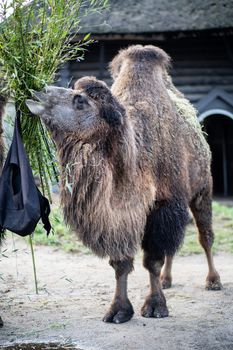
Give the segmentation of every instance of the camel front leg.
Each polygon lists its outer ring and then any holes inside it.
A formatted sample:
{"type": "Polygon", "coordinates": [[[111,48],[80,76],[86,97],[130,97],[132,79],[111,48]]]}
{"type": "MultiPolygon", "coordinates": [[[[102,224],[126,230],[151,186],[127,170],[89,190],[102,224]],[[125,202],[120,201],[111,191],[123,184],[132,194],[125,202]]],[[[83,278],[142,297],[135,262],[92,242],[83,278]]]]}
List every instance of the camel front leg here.
{"type": "Polygon", "coordinates": [[[114,268],[115,272],[116,284],[116,288],[114,298],[109,310],[106,314],[103,319],[104,322],[117,323],[117,324],[129,321],[133,317],[134,311],[132,305],[128,298],[127,291],[127,283],[128,275],[133,269],[133,260],[134,259],[130,258],[125,260],[120,261],[116,261],[110,260],[110,265],[114,268]]]}

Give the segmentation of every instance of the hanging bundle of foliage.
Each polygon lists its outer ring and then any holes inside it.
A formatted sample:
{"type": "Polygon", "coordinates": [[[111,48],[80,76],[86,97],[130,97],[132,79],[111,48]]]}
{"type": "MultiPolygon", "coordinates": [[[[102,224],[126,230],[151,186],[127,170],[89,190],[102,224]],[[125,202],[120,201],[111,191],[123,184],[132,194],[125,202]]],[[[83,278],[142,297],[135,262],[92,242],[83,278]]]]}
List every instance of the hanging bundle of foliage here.
{"type": "Polygon", "coordinates": [[[0,8],[0,93],[12,98],[15,102],[16,113],[21,116],[22,131],[24,143],[35,175],[39,175],[43,192],[50,195],[49,182],[57,178],[57,173],[54,152],[54,146],[46,130],[38,117],[31,117],[25,103],[26,99],[30,98],[35,90],[39,90],[57,80],[56,71],[66,62],[73,59],[82,60],[86,46],[92,42],[89,33],[77,42],[77,35],[80,29],[80,19],[92,12],[100,11],[107,6],[107,0],[35,0],[30,2],[23,0],[2,0],[0,8]]]}

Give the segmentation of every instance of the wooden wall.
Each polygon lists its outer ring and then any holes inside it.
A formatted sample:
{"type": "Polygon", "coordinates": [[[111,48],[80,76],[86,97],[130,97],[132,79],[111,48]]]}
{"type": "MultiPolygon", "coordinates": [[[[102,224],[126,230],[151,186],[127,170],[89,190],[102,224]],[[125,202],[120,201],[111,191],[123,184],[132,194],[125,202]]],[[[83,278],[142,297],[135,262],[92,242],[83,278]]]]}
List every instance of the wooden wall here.
{"type": "Polygon", "coordinates": [[[139,43],[144,44],[151,44],[159,46],[168,52],[172,58],[173,63],[173,67],[171,71],[175,85],[194,103],[198,102],[200,99],[214,88],[219,87],[230,93],[233,93],[233,36],[227,36],[204,34],[193,34],[189,37],[173,38],[169,38],[160,41],[148,38],[141,40],[137,39],[131,40],[102,40],[90,46],[85,56],[85,61],[78,62],[74,61],[70,62],[63,73],[63,80],[69,81],[73,81],[85,75],[93,75],[104,80],[111,86],[111,79],[107,69],[108,64],[118,51],[120,49],[130,45],[139,43]]]}

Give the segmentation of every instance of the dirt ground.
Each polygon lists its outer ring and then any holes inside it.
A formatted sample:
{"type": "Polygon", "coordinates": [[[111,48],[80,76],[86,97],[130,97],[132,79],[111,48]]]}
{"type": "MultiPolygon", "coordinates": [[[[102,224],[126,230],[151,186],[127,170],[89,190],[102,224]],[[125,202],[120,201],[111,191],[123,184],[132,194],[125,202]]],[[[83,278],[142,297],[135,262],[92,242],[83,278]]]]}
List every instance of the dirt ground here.
{"type": "Polygon", "coordinates": [[[224,288],[221,292],[205,291],[204,285],[207,268],[204,256],[198,255],[187,257],[177,257],[174,266],[173,275],[174,283],[173,287],[165,292],[170,313],[170,317],[163,319],[145,319],[140,316],[140,309],[148,289],[148,276],[141,264],[140,253],[135,262],[135,270],[129,277],[129,295],[135,310],[135,315],[131,321],[122,325],[105,324],[101,320],[111,301],[114,288],[114,275],[112,269],[105,260],[101,260],[91,255],[79,254],[70,254],[48,247],[36,247],[37,270],[40,289],[39,295],[35,295],[30,251],[24,240],[17,240],[14,247],[10,237],[6,245],[7,250],[3,253],[9,257],[1,259],[0,266],[1,279],[0,284],[0,314],[4,320],[5,325],[0,330],[0,350],[5,345],[28,342],[55,342],[76,344],[78,349],[119,350],[193,350],[197,349],[214,350],[233,350],[233,255],[220,254],[215,257],[217,267],[221,275],[224,288]],[[11,252],[16,248],[18,252],[11,252]]]}

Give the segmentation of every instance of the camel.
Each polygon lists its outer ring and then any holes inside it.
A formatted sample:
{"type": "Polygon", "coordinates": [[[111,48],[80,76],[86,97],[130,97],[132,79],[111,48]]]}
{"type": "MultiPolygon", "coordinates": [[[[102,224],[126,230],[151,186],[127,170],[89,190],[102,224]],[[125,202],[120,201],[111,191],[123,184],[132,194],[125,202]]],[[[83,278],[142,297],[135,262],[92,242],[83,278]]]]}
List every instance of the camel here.
{"type": "Polygon", "coordinates": [[[113,61],[111,67],[115,80],[111,90],[102,82],[93,77],[85,77],[78,80],[73,89],[68,89],[51,86],[40,92],[35,92],[34,98],[27,101],[27,105],[32,114],[40,116],[48,129],[56,145],[61,169],[61,202],[66,222],[72,227],[84,244],[100,257],[110,257],[110,265],[115,269],[116,289],[112,304],[102,320],[106,322],[122,323],[131,319],[134,313],[133,307],[127,295],[127,276],[133,269],[133,259],[140,246],[144,252],[143,263],[150,275],[150,291],[141,310],[142,317],[168,317],[168,310],[160,279],[161,270],[166,257],[172,257],[178,249],[183,240],[185,228],[189,218],[188,208],[191,207],[198,226],[202,243],[210,262],[210,272],[207,278],[209,286],[220,284],[220,278],[214,266],[211,251],[213,236],[211,224],[211,200],[212,178],[210,172],[210,152],[202,134],[193,122],[179,113],[168,92],[166,72],[170,57],[162,50],[152,46],[135,46],[121,52],[113,61]]]}

